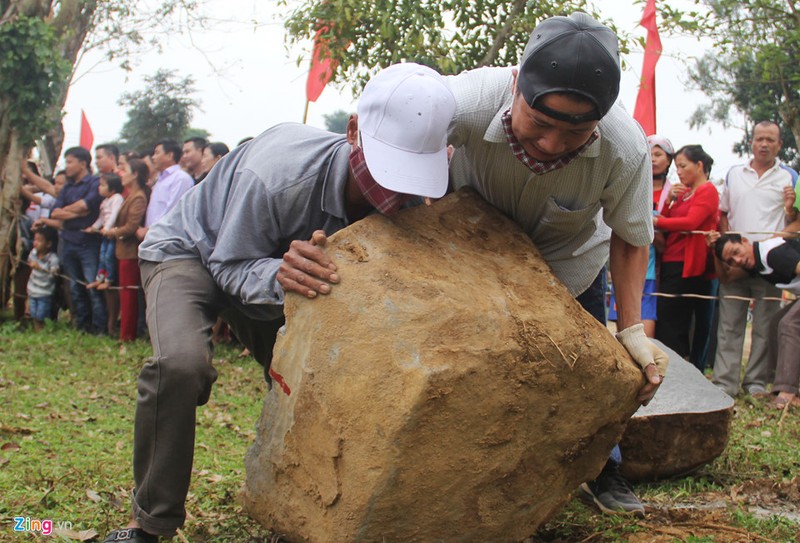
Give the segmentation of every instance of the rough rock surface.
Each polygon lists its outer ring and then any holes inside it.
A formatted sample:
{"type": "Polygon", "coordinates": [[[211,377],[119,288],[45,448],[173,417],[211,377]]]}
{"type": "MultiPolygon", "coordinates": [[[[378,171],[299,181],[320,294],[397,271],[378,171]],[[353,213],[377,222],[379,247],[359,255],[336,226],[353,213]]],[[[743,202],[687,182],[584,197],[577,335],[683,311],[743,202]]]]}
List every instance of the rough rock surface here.
{"type": "Polygon", "coordinates": [[[653,480],[686,474],[714,460],[724,451],[729,436],[729,424],[733,415],[734,400],[715,386],[696,368],[660,342],[654,341],[670,356],[670,365],[664,381],[652,401],[638,410],[631,419],[620,444],[623,456],[622,473],[631,481],[653,480]]]}
{"type": "Polygon", "coordinates": [[[610,333],[583,310],[551,272],[525,234],[471,190],[460,191],[434,204],[403,211],[392,219],[372,216],[332,236],[328,248],[343,278],[330,295],[311,300],[290,294],[286,301],[287,325],[278,338],[271,373],[276,384],[267,396],[254,443],[246,457],[247,476],[241,499],[250,516],[294,542],[465,541],[518,541],[531,534],[567,501],[574,488],[598,474],[636,407],[635,393],[643,383],[642,373],[610,333]]]}

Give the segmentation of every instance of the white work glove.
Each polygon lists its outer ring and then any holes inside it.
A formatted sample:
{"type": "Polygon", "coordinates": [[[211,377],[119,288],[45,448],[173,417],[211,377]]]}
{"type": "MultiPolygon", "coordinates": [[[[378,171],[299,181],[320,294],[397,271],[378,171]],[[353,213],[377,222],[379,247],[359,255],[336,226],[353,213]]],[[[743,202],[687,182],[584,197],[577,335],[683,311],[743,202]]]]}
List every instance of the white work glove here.
{"type": "Polygon", "coordinates": [[[658,370],[658,374],[663,378],[665,376],[669,361],[667,354],[663,351],[648,338],[644,332],[644,325],[640,323],[629,327],[616,334],[616,338],[623,345],[630,355],[641,367],[644,371],[649,364],[655,364],[658,370]]]}

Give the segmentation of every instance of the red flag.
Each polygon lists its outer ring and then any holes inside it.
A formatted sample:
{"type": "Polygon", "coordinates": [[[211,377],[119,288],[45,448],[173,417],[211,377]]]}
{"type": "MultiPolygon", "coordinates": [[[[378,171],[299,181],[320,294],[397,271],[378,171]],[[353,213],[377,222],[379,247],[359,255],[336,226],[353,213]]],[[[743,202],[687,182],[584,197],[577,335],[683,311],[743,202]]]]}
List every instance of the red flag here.
{"type": "Polygon", "coordinates": [[[656,133],[656,119],[655,68],[662,51],[662,46],[657,27],[655,0],[647,0],[642,19],[639,24],[647,29],[647,34],[642,71],[639,90],[633,116],[640,124],[648,136],[656,133]]]}
{"type": "Polygon", "coordinates": [[[87,118],[84,111],[82,109],[81,116],[80,141],[80,146],[90,151],[91,151],[93,143],[93,133],[90,126],[87,118]]]}
{"type": "Polygon", "coordinates": [[[314,102],[318,99],[325,87],[332,77],[335,70],[339,63],[331,58],[328,46],[328,40],[322,36],[330,31],[328,26],[321,26],[317,31],[314,40],[314,45],[311,63],[306,86],[307,98],[308,102],[314,102]]]}

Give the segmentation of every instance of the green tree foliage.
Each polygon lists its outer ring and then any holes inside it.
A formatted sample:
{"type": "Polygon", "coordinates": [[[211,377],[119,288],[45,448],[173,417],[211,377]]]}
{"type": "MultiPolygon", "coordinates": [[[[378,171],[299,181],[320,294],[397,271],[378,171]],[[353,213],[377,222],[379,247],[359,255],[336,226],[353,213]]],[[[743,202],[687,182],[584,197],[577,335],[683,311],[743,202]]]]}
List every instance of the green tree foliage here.
{"type": "Polygon", "coordinates": [[[786,149],[784,158],[795,161],[797,157],[797,143],[800,139],[800,10],[796,2],[785,0],[752,0],[745,2],[734,0],[692,0],[696,9],[684,10],[673,7],[665,2],[659,4],[663,18],[670,30],[710,38],[714,41],[715,51],[701,58],[691,70],[690,76],[697,86],[709,96],[711,103],[701,106],[695,113],[691,121],[696,125],[718,120],[734,126],[734,114],[739,112],[744,117],[743,139],[734,146],[734,150],[740,153],[749,149],[748,142],[753,123],[765,119],[775,120],[781,125],[786,149]]]}
{"type": "Polygon", "coordinates": [[[133,53],[143,47],[157,47],[175,28],[188,29],[202,27],[205,22],[201,5],[204,0],[160,0],[156,2],[146,2],[123,0],[0,0],[0,300],[5,299],[6,277],[15,264],[8,257],[14,251],[10,244],[19,211],[20,164],[28,154],[32,139],[42,137],[47,162],[52,166],[60,154],[64,138],[60,120],[69,85],[84,52],[91,50],[102,51],[107,59],[127,65],[133,53]]]}
{"type": "Polygon", "coordinates": [[[323,115],[325,125],[328,131],[341,134],[345,134],[348,121],[351,114],[346,111],[340,109],[335,111],[332,113],[323,115]]]}
{"type": "Polygon", "coordinates": [[[538,21],[553,15],[567,15],[577,10],[585,11],[599,17],[587,0],[546,0],[539,2],[524,0],[488,0],[468,1],[459,0],[279,0],[282,5],[294,8],[286,22],[289,43],[294,43],[314,37],[322,21],[329,23],[328,32],[322,35],[329,41],[330,56],[339,62],[334,81],[349,81],[354,89],[358,91],[374,69],[402,61],[413,61],[430,66],[446,75],[481,66],[516,64],[530,33],[538,21]]]}
{"type": "Polygon", "coordinates": [[[180,140],[189,127],[192,116],[192,109],[199,104],[192,96],[195,92],[193,79],[189,77],[179,79],[178,75],[164,70],[159,70],[154,75],[145,77],[146,88],[135,92],[123,94],[118,103],[128,108],[128,119],[122,127],[120,138],[125,148],[141,150],[152,148],[158,140],[166,138],[180,140]]]}
{"type": "Polygon", "coordinates": [[[8,113],[2,124],[5,131],[16,130],[22,146],[31,146],[37,137],[52,127],[55,121],[49,113],[59,98],[60,87],[57,83],[69,74],[70,66],[56,50],[57,36],[53,28],[40,18],[22,16],[0,26],[0,71],[3,75],[0,79],[0,99],[6,104],[8,113]]]}
{"type": "Polygon", "coordinates": [[[734,144],[733,151],[742,156],[751,152],[750,142],[754,123],[764,120],[771,120],[779,124],[784,145],[780,154],[781,159],[797,168],[800,164],[795,137],[790,128],[781,118],[778,107],[782,100],[782,89],[768,78],[764,78],[763,67],[751,56],[746,56],[736,59],[724,58],[710,53],[699,59],[690,74],[691,81],[709,97],[710,101],[697,107],[690,120],[690,126],[697,127],[713,122],[718,122],[726,126],[733,126],[734,119],[743,119],[741,140],[734,144]]]}

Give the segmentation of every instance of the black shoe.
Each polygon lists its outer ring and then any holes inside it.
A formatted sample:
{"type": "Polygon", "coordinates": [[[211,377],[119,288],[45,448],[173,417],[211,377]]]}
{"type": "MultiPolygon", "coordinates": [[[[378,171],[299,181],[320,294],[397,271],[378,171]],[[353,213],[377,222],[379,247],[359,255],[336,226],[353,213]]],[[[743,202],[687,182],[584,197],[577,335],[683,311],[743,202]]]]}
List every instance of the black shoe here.
{"type": "Polygon", "coordinates": [[[580,487],[584,497],[590,499],[602,512],[610,514],[632,514],[640,517],[644,516],[644,507],[634,493],[632,487],[624,477],[620,474],[617,466],[607,465],[596,480],[584,483],[580,487]]]}
{"type": "Polygon", "coordinates": [[[107,535],[103,543],[158,543],[158,536],[146,532],[140,528],[127,528],[125,529],[115,530],[107,535]]]}

